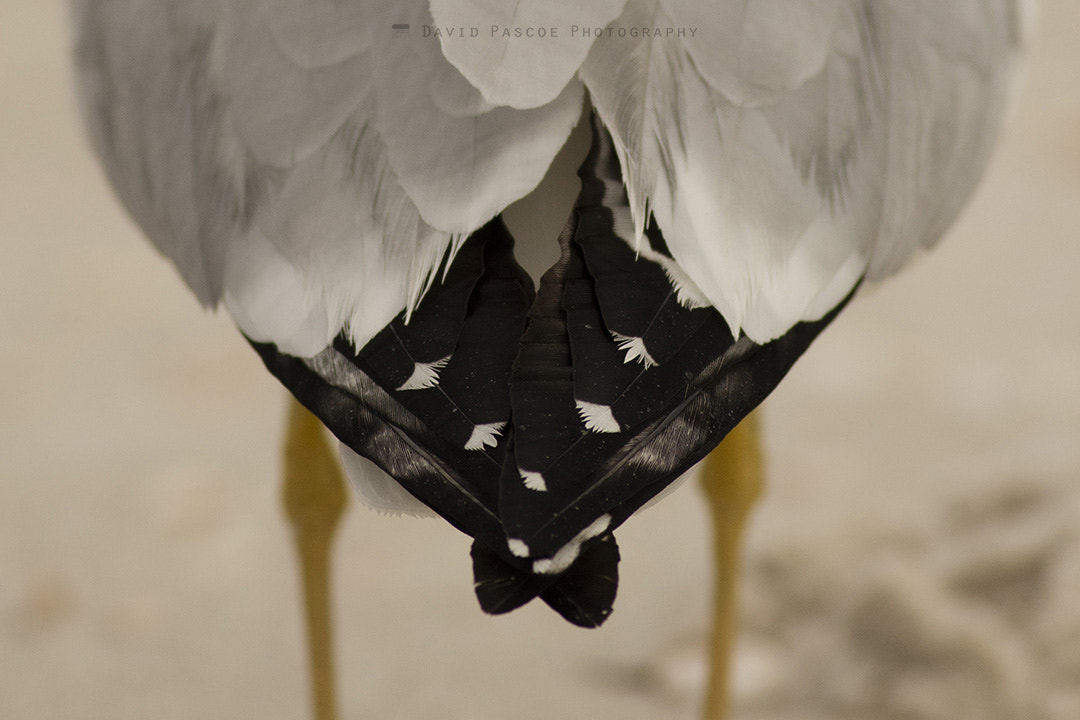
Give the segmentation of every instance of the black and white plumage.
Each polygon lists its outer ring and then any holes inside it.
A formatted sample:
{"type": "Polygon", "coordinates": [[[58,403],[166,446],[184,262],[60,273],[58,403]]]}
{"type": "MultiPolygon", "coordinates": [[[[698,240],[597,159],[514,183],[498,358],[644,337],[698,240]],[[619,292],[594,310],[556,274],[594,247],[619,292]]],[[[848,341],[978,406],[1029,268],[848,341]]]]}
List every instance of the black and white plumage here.
{"type": "Polygon", "coordinates": [[[478,595],[485,610],[501,613],[539,596],[573,623],[596,626],[610,613],[618,579],[614,529],[716,445],[771,389],[862,282],[883,278],[942,235],[980,176],[1007,103],[1027,10],[1022,0],[844,0],[724,1],[606,0],[581,8],[566,1],[495,3],[472,0],[160,0],[75,0],[80,78],[92,138],[126,206],[206,305],[223,302],[273,373],[341,439],[357,484],[389,486],[350,455],[368,457],[408,492],[379,491],[390,507],[416,499],[475,539],[472,553],[478,595]],[[499,213],[535,189],[587,103],[593,106],[592,149],[580,170],[582,190],[559,238],[512,237],[499,213]],[[535,283],[515,260],[515,243],[559,242],[559,260],[535,283]],[[558,37],[518,38],[496,28],[562,27],[558,37]]]}

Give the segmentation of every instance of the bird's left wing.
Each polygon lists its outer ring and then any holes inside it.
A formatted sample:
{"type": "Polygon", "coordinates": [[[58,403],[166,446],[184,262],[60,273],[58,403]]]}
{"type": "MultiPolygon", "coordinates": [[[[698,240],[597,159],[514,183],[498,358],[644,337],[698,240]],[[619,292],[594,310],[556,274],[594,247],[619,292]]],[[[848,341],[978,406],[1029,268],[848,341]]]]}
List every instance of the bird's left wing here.
{"type": "MultiPolygon", "coordinates": [[[[92,140],[120,197],[155,245],[172,260],[204,305],[225,304],[240,327],[292,390],[313,404],[312,388],[321,388],[336,413],[349,419],[358,413],[348,403],[393,409],[361,416],[367,435],[381,437],[382,445],[355,438],[360,428],[333,428],[355,449],[382,456],[380,466],[398,469],[419,441],[408,433],[418,422],[409,407],[448,436],[465,464],[448,472],[446,460],[412,459],[443,478],[462,474],[477,457],[466,446],[489,452],[510,412],[498,378],[509,374],[509,360],[470,363],[478,342],[477,318],[465,318],[473,294],[519,297],[516,283],[483,261],[508,256],[508,246],[471,237],[505,206],[534,188],[580,115],[582,85],[569,77],[543,106],[522,110],[492,104],[444,58],[426,0],[345,2],[329,0],[91,0],[71,3],[76,28],[79,83],[92,140]],[[483,383],[467,382],[457,396],[423,402],[424,384],[393,383],[394,353],[417,352],[416,365],[430,363],[431,379],[492,371],[483,383]],[[419,312],[400,346],[383,342],[363,355],[375,377],[389,379],[385,388],[353,374],[358,351],[379,334],[402,329],[415,310],[419,312]],[[434,285],[448,302],[438,323],[425,323],[419,302],[434,285]],[[458,284],[441,282],[455,254],[474,263],[453,268],[458,284]],[[423,327],[442,329],[437,343],[416,347],[423,327]],[[373,430],[400,410],[403,432],[373,430]],[[471,416],[479,418],[470,430],[462,424],[471,416]]],[[[484,522],[494,501],[483,494],[483,472],[464,485],[453,479],[446,486],[484,522]]],[[[495,337],[498,322],[513,327],[513,309],[488,328],[495,337]]],[[[511,351],[517,338],[512,333],[499,346],[511,351]]]]}
{"type": "Polygon", "coordinates": [[[105,0],[74,3],[81,91],[93,141],[125,205],[161,251],[170,257],[203,303],[211,306],[223,299],[245,334],[294,355],[311,356],[325,348],[343,329],[359,348],[403,309],[416,304],[446,256],[501,209],[534,188],[579,117],[582,89],[577,80],[564,83],[549,103],[527,111],[491,105],[443,56],[438,39],[423,36],[432,21],[426,0],[346,2],[327,0],[173,0],[169,2],[105,0]]]}

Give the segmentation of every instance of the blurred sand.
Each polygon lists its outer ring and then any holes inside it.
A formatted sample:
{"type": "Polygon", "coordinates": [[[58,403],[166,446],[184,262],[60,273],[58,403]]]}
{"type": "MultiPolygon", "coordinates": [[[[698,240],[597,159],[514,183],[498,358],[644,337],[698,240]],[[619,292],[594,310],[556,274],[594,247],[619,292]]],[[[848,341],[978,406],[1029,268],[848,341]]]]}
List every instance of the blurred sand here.
{"type": "MultiPolygon", "coordinates": [[[[1080,718],[1080,239],[1080,2],[1046,0],[1026,93],[987,182],[944,245],[901,277],[860,297],[820,340],[766,405],[771,487],[752,528],[736,693],[737,717],[801,719],[1080,718]]],[[[295,574],[277,504],[277,457],[284,394],[223,316],[209,317],[121,213],[83,143],[70,97],[62,8],[56,3],[8,0],[0,5],[0,249],[0,718],[305,718],[307,693],[295,574]]],[[[709,582],[703,509],[692,485],[620,530],[623,581],[614,616],[599,632],[571,628],[540,604],[494,620],[475,607],[466,539],[439,522],[384,518],[354,506],[347,519],[337,553],[341,700],[345,718],[695,718],[709,582]]]]}

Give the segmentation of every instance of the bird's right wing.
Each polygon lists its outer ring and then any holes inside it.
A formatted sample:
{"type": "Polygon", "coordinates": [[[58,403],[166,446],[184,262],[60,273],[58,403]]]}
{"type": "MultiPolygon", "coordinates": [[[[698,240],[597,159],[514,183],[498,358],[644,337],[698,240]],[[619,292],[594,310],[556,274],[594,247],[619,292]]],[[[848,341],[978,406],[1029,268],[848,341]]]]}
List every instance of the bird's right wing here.
{"type": "Polygon", "coordinates": [[[624,173],[638,238],[651,214],[662,231],[675,261],[728,322],[736,336],[743,332],[760,343],[780,336],[796,322],[820,318],[846,296],[861,278],[879,278],[897,269],[916,249],[936,242],[967,199],[986,162],[1000,123],[1022,40],[1021,4],[1013,0],[734,0],[722,2],[679,2],[675,0],[629,0],[622,15],[611,24],[616,34],[598,38],[580,72],[599,115],[612,134],[624,173]]]}

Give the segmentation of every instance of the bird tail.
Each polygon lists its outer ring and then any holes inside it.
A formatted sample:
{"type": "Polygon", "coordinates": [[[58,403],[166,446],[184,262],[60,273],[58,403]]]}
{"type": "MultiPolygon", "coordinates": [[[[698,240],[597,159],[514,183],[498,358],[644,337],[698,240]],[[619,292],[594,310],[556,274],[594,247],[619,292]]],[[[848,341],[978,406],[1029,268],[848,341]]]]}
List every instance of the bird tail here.
{"type": "Polygon", "coordinates": [[[610,533],[600,537],[585,547],[572,565],[557,575],[536,574],[511,565],[489,548],[474,542],[472,548],[475,590],[482,609],[491,614],[507,613],[539,597],[569,622],[580,627],[592,628],[601,625],[611,613],[617,592],[619,552],[614,536],[610,533]]]}

